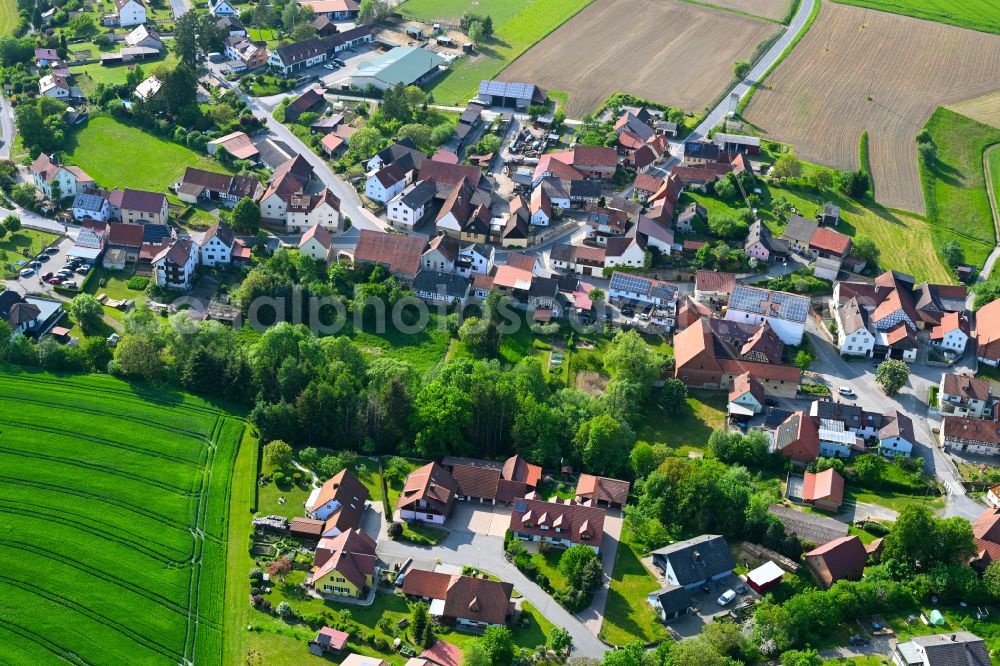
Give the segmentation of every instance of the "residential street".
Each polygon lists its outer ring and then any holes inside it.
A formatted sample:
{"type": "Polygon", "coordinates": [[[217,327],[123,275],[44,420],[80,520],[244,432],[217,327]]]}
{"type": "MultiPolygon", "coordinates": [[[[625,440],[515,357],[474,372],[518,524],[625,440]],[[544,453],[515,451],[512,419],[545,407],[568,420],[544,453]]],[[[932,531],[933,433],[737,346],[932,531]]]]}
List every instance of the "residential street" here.
{"type": "Polygon", "coordinates": [[[170,0],[175,20],[191,9],[191,4],[190,0],[170,0]]]}
{"type": "Polygon", "coordinates": [[[962,516],[973,521],[983,509],[983,505],[969,497],[961,484],[958,472],[946,453],[938,446],[928,418],[926,400],[929,386],[938,383],[944,369],[919,363],[910,364],[910,382],[895,396],[887,396],[875,381],[875,370],[870,359],[844,360],[834,346],[827,342],[827,334],[819,329],[811,317],[806,324],[815,359],[811,370],[820,374],[830,387],[835,400],[846,401],[836,394],[838,386],[849,386],[857,396],[850,400],[866,408],[886,412],[897,409],[912,419],[918,444],[913,453],[925,458],[927,471],[937,477],[947,491],[945,516],[962,516]]]}
{"type": "MultiPolygon", "coordinates": [[[[597,596],[591,609],[580,618],[571,614],[504,558],[503,537],[496,535],[500,528],[474,531],[483,519],[483,513],[493,508],[458,502],[448,523],[450,535],[434,548],[414,545],[382,538],[378,542],[378,555],[384,562],[397,562],[412,558],[416,567],[432,569],[437,562],[463,567],[470,566],[486,571],[512,584],[518,592],[552,623],[568,630],[573,638],[572,655],[599,658],[609,649],[596,635],[603,617],[603,606],[606,601],[608,579],[597,596]]],[[[605,574],[609,577],[617,547],[617,538],[610,538],[616,528],[620,534],[620,519],[617,519],[617,528],[609,526],[603,545],[605,574]]],[[[498,508],[496,518],[502,519],[503,510],[498,508]]]]}

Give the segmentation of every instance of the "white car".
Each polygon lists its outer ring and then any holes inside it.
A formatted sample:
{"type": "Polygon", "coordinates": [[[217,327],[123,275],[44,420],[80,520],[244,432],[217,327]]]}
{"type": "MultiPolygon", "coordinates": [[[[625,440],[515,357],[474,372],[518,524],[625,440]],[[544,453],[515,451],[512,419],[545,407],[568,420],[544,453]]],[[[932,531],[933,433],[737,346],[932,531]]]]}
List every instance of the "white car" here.
{"type": "Polygon", "coordinates": [[[850,387],[844,386],[839,386],[838,391],[841,395],[851,397],[849,396],[854,396],[854,391],[850,387]]]}
{"type": "Polygon", "coordinates": [[[35,272],[33,268],[23,268],[19,273],[20,277],[25,278],[31,277],[35,272]]]}
{"type": "Polygon", "coordinates": [[[733,589],[729,589],[722,594],[717,600],[718,605],[725,606],[731,602],[736,598],[736,593],[733,589]]]}
{"type": "Polygon", "coordinates": [[[323,65],[324,69],[331,70],[331,71],[336,69],[336,68],[333,64],[329,63],[323,65]]]}

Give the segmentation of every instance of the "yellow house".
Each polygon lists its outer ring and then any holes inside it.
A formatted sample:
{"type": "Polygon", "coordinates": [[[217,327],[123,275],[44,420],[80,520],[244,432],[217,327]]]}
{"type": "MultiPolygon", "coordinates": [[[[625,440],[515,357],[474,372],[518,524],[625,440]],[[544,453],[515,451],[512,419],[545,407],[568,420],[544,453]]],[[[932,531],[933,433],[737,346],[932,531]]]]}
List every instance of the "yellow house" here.
{"type": "Polygon", "coordinates": [[[368,535],[358,529],[350,529],[335,537],[321,539],[315,551],[314,564],[307,583],[320,594],[359,598],[364,597],[373,584],[373,578],[376,564],[375,543],[368,535]]]}

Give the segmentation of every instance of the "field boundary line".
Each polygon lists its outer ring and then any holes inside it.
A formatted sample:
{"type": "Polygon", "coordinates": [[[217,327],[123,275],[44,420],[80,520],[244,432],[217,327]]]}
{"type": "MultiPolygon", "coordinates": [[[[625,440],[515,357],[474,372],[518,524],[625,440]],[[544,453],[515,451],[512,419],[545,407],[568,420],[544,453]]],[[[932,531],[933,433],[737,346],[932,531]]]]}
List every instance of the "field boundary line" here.
{"type": "Polygon", "coordinates": [[[597,0],[587,0],[587,2],[580,6],[574,13],[569,16],[562,22],[552,28],[509,62],[491,78],[495,79],[518,60],[550,35],[567,23],[596,1],[597,0]]]}
{"type": "MultiPolygon", "coordinates": [[[[709,3],[702,0],[679,0],[682,2],[707,8],[712,10],[723,11],[749,18],[763,21],[780,25],[788,25],[782,21],[754,14],[733,8],[709,3]]],[[[794,12],[792,12],[791,16],[794,16],[794,12]]]]}
{"type": "Polygon", "coordinates": [[[995,239],[996,246],[1000,246],[1000,213],[998,213],[996,194],[993,184],[993,177],[992,170],[989,163],[989,157],[992,152],[1000,149],[1000,142],[989,146],[984,150],[982,159],[983,163],[984,177],[994,225],[995,239]]]}
{"type": "Polygon", "coordinates": [[[109,626],[122,635],[166,657],[175,658],[181,655],[175,650],[159,643],[135,630],[123,625],[119,622],[57,592],[42,588],[35,583],[30,584],[0,574],[0,583],[6,584],[43,599],[63,606],[100,624],[109,626]]]}

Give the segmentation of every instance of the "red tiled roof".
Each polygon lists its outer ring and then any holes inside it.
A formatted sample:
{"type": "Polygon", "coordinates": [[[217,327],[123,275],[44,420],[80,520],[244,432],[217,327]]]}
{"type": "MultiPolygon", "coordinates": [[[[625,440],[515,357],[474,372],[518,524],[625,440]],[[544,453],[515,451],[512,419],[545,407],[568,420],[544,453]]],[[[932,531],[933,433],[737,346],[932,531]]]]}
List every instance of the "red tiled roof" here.
{"type": "Polygon", "coordinates": [[[564,502],[549,502],[536,499],[525,499],[517,501],[511,515],[510,530],[527,534],[536,534],[556,537],[563,536],[574,544],[585,544],[599,548],[603,539],[603,530],[606,513],[604,509],[594,506],[587,506],[568,500],[564,502]],[[542,530],[540,525],[545,525],[548,529],[542,530]]]}
{"type": "Polygon", "coordinates": [[[141,248],[143,244],[143,238],[144,226],[137,224],[111,223],[108,239],[108,243],[111,245],[136,248],[141,248]]]}
{"type": "Polygon", "coordinates": [[[634,188],[637,190],[641,190],[652,194],[657,192],[664,184],[664,180],[648,173],[641,173],[636,176],[634,183],[634,188]]]}
{"type": "Polygon", "coordinates": [[[841,256],[845,256],[849,251],[851,244],[851,239],[848,237],[827,227],[818,227],[814,233],[809,243],[810,247],[823,251],[841,256]]]}
{"type": "Polygon", "coordinates": [[[440,666],[460,666],[462,659],[462,650],[457,646],[440,639],[438,639],[432,646],[420,654],[420,658],[428,660],[440,666]]]}
{"type": "Polygon", "coordinates": [[[1000,298],[983,306],[976,313],[976,332],[978,348],[977,353],[979,357],[993,360],[1000,358],[1000,298]]]}
{"type": "Polygon", "coordinates": [[[576,495],[578,499],[582,498],[607,502],[623,505],[627,502],[630,487],[630,483],[626,481],[587,474],[581,474],[576,490],[576,495]]]}
{"type": "Polygon", "coordinates": [[[757,401],[762,408],[766,398],[765,390],[758,380],[748,371],[734,377],[733,386],[729,393],[729,400],[731,401],[749,392],[757,401]]]}
{"type": "Polygon", "coordinates": [[[824,561],[833,581],[846,577],[863,568],[868,559],[868,554],[863,544],[858,536],[850,535],[833,540],[805,554],[806,558],[819,557],[824,561]]]}
{"type": "Polygon", "coordinates": [[[735,284],[735,274],[731,273],[702,270],[697,270],[695,278],[696,291],[719,292],[731,293],[735,284]]]}
{"type": "Polygon", "coordinates": [[[839,506],[843,501],[844,485],[844,478],[832,468],[818,473],[806,472],[804,479],[802,497],[804,501],[829,500],[839,506]]]}
{"type": "Polygon", "coordinates": [[[377,263],[386,266],[390,272],[406,276],[415,276],[419,268],[420,260],[426,240],[422,238],[398,235],[369,230],[360,230],[355,253],[355,262],[377,263]]]}
{"type": "Polygon", "coordinates": [[[943,315],[938,326],[933,327],[931,334],[931,339],[942,339],[947,334],[955,330],[960,330],[968,336],[969,330],[968,322],[964,315],[958,312],[948,312],[943,315]]]}
{"type": "Polygon", "coordinates": [[[599,147],[577,145],[573,147],[571,164],[574,166],[597,167],[617,167],[617,155],[615,149],[608,147],[599,147]]]}

